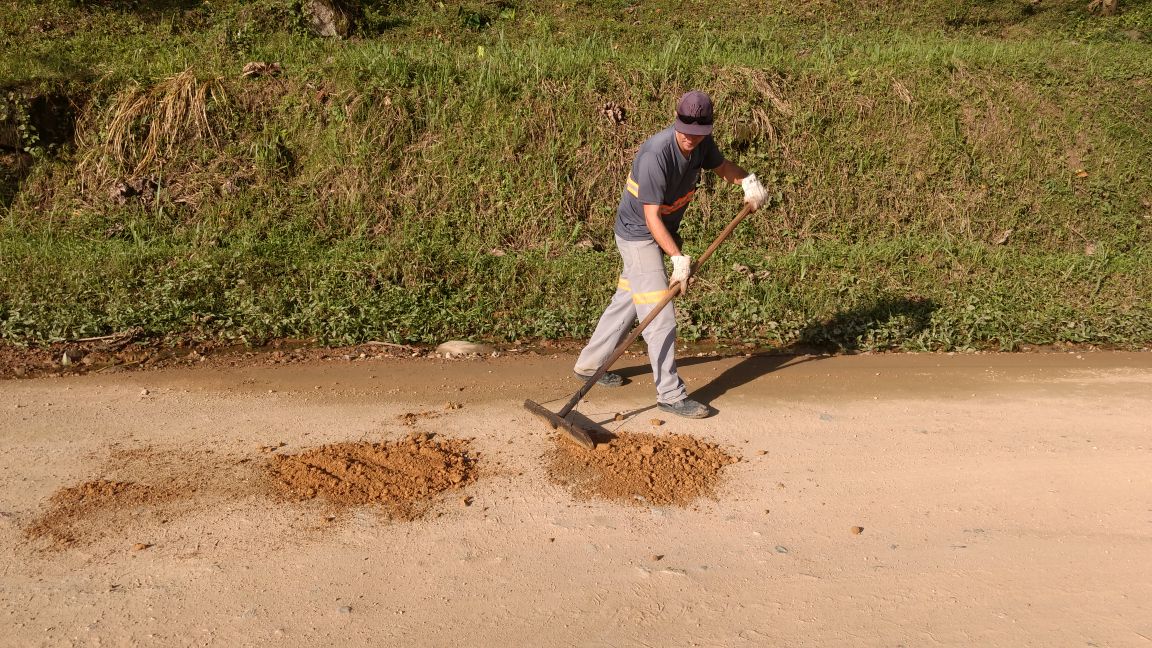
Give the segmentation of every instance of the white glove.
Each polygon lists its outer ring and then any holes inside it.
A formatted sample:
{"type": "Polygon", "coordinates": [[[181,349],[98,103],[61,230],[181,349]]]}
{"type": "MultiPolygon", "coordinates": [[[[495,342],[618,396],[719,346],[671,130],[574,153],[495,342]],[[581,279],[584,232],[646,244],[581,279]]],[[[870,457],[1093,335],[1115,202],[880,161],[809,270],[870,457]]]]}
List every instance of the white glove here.
{"type": "Polygon", "coordinates": [[[691,257],[686,255],[672,256],[673,271],[670,280],[670,285],[680,281],[681,289],[681,294],[686,293],[689,278],[691,270],[691,257]]]}
{"type": "Polygon", "coordinates": [[[768,201],[768,195],[766,190],[757,178],[755,174],[750,174],[741,180],[741,185],[744,192],[744,201],[750,205],[753,210],[757,210],[768,201]]]}

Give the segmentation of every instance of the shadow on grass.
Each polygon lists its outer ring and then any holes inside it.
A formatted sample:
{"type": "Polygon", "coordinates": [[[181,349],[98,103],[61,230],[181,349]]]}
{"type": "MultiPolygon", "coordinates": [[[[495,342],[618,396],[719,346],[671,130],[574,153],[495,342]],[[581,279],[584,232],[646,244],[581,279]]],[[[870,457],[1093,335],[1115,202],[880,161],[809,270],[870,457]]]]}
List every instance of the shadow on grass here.
{"type": "Polygon", "coordinates": [[[828,319],[808,325],[801,332],[798,340],[793,346],[799,348],[811,348],[826,352],[853,352],[865,347],[880,350],[898,348],[902,342],[920,333],[929,325],[932,314],[939,307],[932,300],[915,297],[882,297],[868,304],[840,311],[828,319]]]}
{"type": "MultiPolygon", "coordinates": [[[[828,356],[811,354],[853,353],[864,347],[872,349],[897,348],[900,343],[925,329],[938,306],[929,299],[897,297],[884,297],[869,303],[841,311],[829,318],[809,325],[802,330],[797,342],[781,348],[752,354],[725,371],[692,394],[693,398],[708,405],[727,392],[788,365],[814,361],[828,356]]],[[[719,358],[689,358],[679,364],[686,366],[719,358]]]]}
{"type": "Polygon", "coordinates": [[[83,101],[61,94],[41,94],[23,97],[19,88],[11,87],[0,87],[0,96],[15,97],[15,100],[0,104],[0,109],[13,110],[27,119],[27,125],[35,137],[31,140],[17,125],[15,117],[0,121],[0,208],[10,208],[20,190],[21,183],[29,175],[37,158],[29,153],[34,150],[48,157],[56,155],[62,147],[71,145],[74,141],[76,115],[83,101]]]}
{"type": "MultiPolygon", "coordinates": [[[[862,349],[893,349],[925,329],[938,306],[929,299],[885,296],[858,306],[840,311],[826,319],[812,323],[802,330],[796,342],[783,347],[750,354],[689,395],[694,399],[713,407],[712,403],[726,393],[784,367],[820,360],[831,354],[850,354],[862,349]]],[[[589,431],[598,442],[609,433],[604,426],[611,427],[614,418],[596,422],[574,411],[572,420],[589,431]]],[[[691,357],[678,360],[678,366],[685,367],[726,360],[734,356],[691,357]]],[[[637,366],[612,369],[627,380],[650,372],[649,364],[645,363],[637,366]]],[[[630,420],[657,407],[653,404],[622,413],[622,420],[630,420]]]]}
{"type": "Polygon", "coordinates": [[[25,153],[0,149],[0,210],[4,210],[10,207],[19,191],[21,181],[25,178],[31,168],[33,161],[31,156],[25,153]]]}
{"type": "MultiPolygon", "coordinates": [[[[838,312],[829,318],[811,323],[801,331],[796,342],[783,347],[748,354],[699,389],[691,393],[690,397],[716,409],[712,403],[728,392],[782,368],[819,360],[833,354],[853,353],[863,348],[874,349],[898,348],[901,343],[922,331],[929,325],[932,313],[939,307],[929,299],[886,296],[838,312]]],[[[624,412],[621,416],[598,421],[576,410],[570,413],[568,420],[588,432],[597,443],[607,443],[616,436],[610,429],[615,421],[628,421],[657,407],[653,404],[624,412]]],[[[691,357],[678,360],[680,368],[727,360],[734,356],[691,357]]],[[[627,380],[651,372],[647,363],[636,366],[611,369],[627,380]]]]}

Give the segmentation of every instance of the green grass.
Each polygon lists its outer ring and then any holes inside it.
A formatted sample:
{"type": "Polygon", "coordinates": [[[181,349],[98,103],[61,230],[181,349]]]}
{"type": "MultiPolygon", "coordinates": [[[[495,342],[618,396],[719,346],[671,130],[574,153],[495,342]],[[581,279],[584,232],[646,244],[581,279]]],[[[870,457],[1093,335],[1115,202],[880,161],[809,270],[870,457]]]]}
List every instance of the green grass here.
{"type": "MultiPolygon", "coordinates": [[[[674,97],[693,86],[710,90],[722,110],[716,138],[727,155],[768,182],[775,203],[740,227],[682,306],[682,336],[877,349],[1017,348],[1026,344],[1084,343],[1136,348],[1152,343],[1152,178],[1152,47],[1148,43],[1152,2],[1121,2],[1124,13],[1109,19],[1089,16],[1081,3],[946,2],[778,4],[759,14],[736,2],[625,2],[368,4],[361,32],[350,41],[317,41],[296,24],[291,1],[189,3],[158,11],[132,11],[127,3],[0,2],[0,24],[9,44],[0,49],[0,87],[16,98],[50,92],[72,96],[82,115],[77,144],[30,148],[35,164],[8,179],[0,214],[0,338],[20,343],[87,337],[139,326],[154,336],[190,333],[253,342],[289,335],[329,342],[434,342],[451,336],[506,340],[586,336],[612,291],[617,265],[610,232],[622,179],[639,142],[667,123],[674,97]],[[214,88],[203,104],[213,137],[189,138],[173,125],[158,133],[171,148],[137,170],[140,154],[110,146],[118,132],[142,140],[173,100],[162,83],[185,70],[214,88]],[[157,109],[117,130],[116,101],[138,90],[152,93],[157,109]],[[155,195],[118,204],[107,197],[116,181],[148,178],[155,195]],[[286,72],[277,79],[240,79],[245,62],[279,61],[286,72]],[[618,127],[597,111],[609,100],[627,109],[627,122],[618,127]],[[43,33],[30,28],[42,19],[55,26],[43,33]]],[[[739,208],[739,191],[708,178],[684,228],[692,251],[699,253],[739,208]]]]}

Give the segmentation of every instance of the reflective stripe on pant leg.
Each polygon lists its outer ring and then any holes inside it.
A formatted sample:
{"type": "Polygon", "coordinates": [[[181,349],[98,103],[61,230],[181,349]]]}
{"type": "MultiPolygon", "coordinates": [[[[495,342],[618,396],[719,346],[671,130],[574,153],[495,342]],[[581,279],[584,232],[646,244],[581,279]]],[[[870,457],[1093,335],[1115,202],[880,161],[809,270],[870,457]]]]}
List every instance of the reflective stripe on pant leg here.
{"type": "Polygon", "coordinates": [[[627,335],[635,319],[635,312],[628,280],[622,275],[618,280],[617,289],[610,303],[604,311],[590,340],[582,350],[573,368],[577,373],[588,375],[595,373],[627,335]]]}
{"type": "MultiPolygon", "coordinates": [[[[624,276],[629,281],[636,317],[643,320],[667,293],[668,285],[662,252],[654,241],[640,242],[622,241],[618,239],[618,245],[631,252],[622,254],[627,259],[631,256],[632,264],[626,262],[624,276]]],[[[686,388],[676,371],[675,356],[676,322],[674,306],[670,302],[644,331],[643,336],[646,342],[659,402],[675,403],[687,396],[686,388]]]]}

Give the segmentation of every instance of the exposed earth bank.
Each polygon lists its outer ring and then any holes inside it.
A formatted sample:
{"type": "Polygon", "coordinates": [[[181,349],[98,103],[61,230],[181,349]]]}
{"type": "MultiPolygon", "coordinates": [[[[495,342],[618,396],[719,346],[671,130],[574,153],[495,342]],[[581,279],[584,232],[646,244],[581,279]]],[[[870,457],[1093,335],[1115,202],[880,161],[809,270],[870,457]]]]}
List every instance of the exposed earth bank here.
{"type": "Polygon", "coordinates": [[[560,441],[520,405],[526,397],[557,409],[580,386],[569,378],[572,356],[531,354],[450,360],[425,357],[297,358],[292,365],[197,363],[197,367],[0,381],[0,617],[6,626],[0,645],[460,645],[648,645],[1077,645],[1144,646],[1152,637],[1152,354],[1075,352],[1038,354],[691,357],[681,363],[692,394],[720,411],[703,422],[671,419],[652,407],[653,388],[642,356],[625,357],[623,389],[592,389],[578,416],[616,440],[590,453],[560,441]]]}

